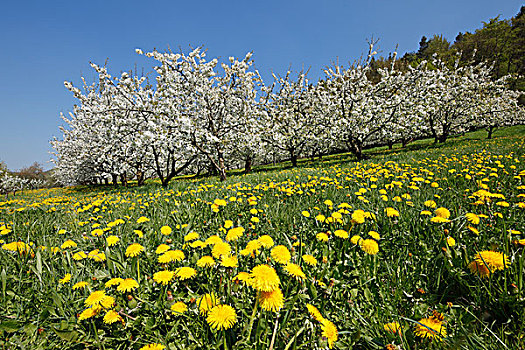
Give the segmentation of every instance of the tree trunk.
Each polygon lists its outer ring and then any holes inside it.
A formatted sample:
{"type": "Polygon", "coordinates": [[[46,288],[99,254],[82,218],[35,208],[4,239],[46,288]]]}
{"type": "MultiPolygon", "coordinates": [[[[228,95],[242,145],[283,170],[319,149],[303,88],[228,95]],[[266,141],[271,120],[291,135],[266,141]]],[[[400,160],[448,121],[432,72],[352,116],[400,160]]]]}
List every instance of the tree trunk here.
{"type": "Polygon", "coordinates": [[[118,175],[116,174],[111,174],[113,186],[116,187],[118,186],[118,175]]]}
{"type": "Polygon", "coordinates": [[[138,170],[136,175],[137,179],[137,182],[138,186],[143,186],[145,181],[144,172],[143,172],[140,170],[138,170]]]}
{"type": "Polygon", "coordinates": [[[393,149],[393,143],[390,139],[387,143],[388,143],[388,149],[391,150],[393,149]]]}
{"type": "Polygon", "coordinates": [[[252,165],[253,161],[252,157],[248,156],[245,160],[245,164],[244,169],[245,167],[245,173],[250,173],[252,170],[252,165]]]}
{"type": "Polygon", "coordinates": [[[124,173],[120,175],[121,184],[125,187],[127,187],[127,179],[126,172],[124,172],[124,173]]]}
{"type": "Polygon", "coordinates": [[[487,134],[487,139],[492,139],[493,133],[496,128],[495,126],[490,126],[487,128],[488,136],[487,134]]]}
{"type": "Polygon", "coordinates": [[[109,184],[109,181],[107,177],[104,177],[104,184],[107,185],[109,184]]]}
{"type": "Polygon", "coordinates": [[[295,152],[295,150],[290,150],[290,158],[292,165],[292,167],[297,167],[298,161],[298,157],[295,152]]]}

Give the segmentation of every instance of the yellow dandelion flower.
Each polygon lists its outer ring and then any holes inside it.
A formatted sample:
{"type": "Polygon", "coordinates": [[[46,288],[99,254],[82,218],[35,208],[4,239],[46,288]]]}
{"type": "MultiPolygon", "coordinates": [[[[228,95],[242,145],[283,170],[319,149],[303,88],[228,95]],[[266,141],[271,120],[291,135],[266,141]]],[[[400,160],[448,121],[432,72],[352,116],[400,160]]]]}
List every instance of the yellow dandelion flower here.
{"type": "Polygon", "coordinates": [[[310,216],[310,213],[307,211],[302,211],[302,215],[307,218],[311,217],[310,216]]]}
{"type": "Polygon", "coordinates": [[[499,252],[491,251],[481,251],[475,255],[474,260],[481,264],[485,264],[490,270],[492,273],[496,270],[503,270],[510,266],[510,261],[507,255],[499,252]]]}
{"type": "Polygon", "coordinates": [[[109,324],[110,324],[114,323],[118,321],[122,322],[123,320],[123,318],[114,310],[111,310],[107,311],[103,319],[104,323],[109,324]]]}
{"type": "Polygon", "coordinates": [[[156,249],[155,253],[159,255],[164,253],[170,249],[170,246],[166,244],[160,244],[156,249]]]}
{"type": "Polygon", "coordinates": [[[306,307],[310,315],[316,320],[321,323],[324,319],[324,318],[316,307],[310,304],[306,304],[306,307]]]}
{"type": "Polygon", "coordinates": [[[358,223],[356,224],[361,224],[365,222],[365,212],[362,210],[358,209],[353,212],[351,216],[353,222],[358,223]]]}
{"type": "Polygon", "coordinates": [[[441,321],[435,318],[431,317],[429,318],[424,318],[418,321],[418,322],[415,326],[414,332],[416,336],[423,338],[430,338],[434,339],[441,340],[447,335],[446,328],[441,321]]]}
{"type": "Polygon", "coordinates": [[[449,218],[451,214],[450,212],[447,208],[441,207],[437,209],[434,212],[436,216],[444,219],[449,219],[449,218]]]}
{"type": "Polygon", "coordinates": [[[479,224],[480,222],[480,217],[477,215],[473,213],[466,213],[465,216],[469,222],[475,225],[479,224]]]}
{"type": "Polygon", "coordinates": [[[125,254],[128,257],[136,257],[144,251],[144,247],[141,245],[137,243],[133,243],[127,247],[125,254]]]}
{"type": "Polygon", "coordinates": [[[215,263],[214,259],[210,256],[203,256],[196,262],[197,266],[202,268],[207,267],[212,267],[216,264],[215,263]]]}
{"type": "Polygon", "coordinates": [[[305,254],[305,255],[302,256],[303,261],[307,264],[311,266],[313,266],[317,265],[317,260],[314,256],[305,254]]]}
{"type": "Polygon", "coordinates": [[[184,241],[186,242],[198,239],[200,237],[198,233],[194,232],[191,232],[184,236],[184,241]]]}
{"type": "Polygon", "coordinates": [[[94,306],[86,309],[81,312],[78,317],[79,321],[85,320],[98,315],[102,309],[102,308],[98,306],[94,306]]]}
{"type": "Polygon", "coordinates": [[[279,287],[280,280],[275,270],[271,267],[267,265],[256,265],[252,270],[250,276],[249,285],[255,289],[259,291],[263,291],[268,292],[272,291],[279,287]]]}
{"type": "Polygon", "coordinates": [[[144,223],[149,221],[151,220],[143,216],[139,217],[141,218],[138,218],[136,222],[139,224],[144,223]]]}
{"type": "Polygon", "coordinates": [[[350,240],[352,244],[356,245],[360,243],[359,242],[363,239],[358,235],[353,235],[355,236],[352,236],[350,240]]]}
{"type": "Polygon", "coordinates": [[[117,289],[117,291],[122,292],[128,292],[135,289],[139,287],[139,286],[138,282],[131,278],[127,278],[123,280],[122,280],[118,286],[117,289]]]}
{"type": "Polygon", "coordinates": [[[221,266],[222,266],[230,268],[234,268],[238,266],[238,258],[235,256],[230,256],[222,255],[221,262],[221,266]]]}
{"type": "Polygon", "coordinates": [[[165,349],[165,346],[161,344],[157,343],[152,343],[150,344],[149,344],[139,349],[142,350],[161,350],[165,349]]]}
{"type": "Polygon", "coordinates": [[[286,247],[282,245],[279,245],[272,248],[270,256],[277,262],[283,264],[285,264],[289,262],[291,258],[291,255],[289,251],[286,247]]]}
{"type": "Polygon", "coordinates": [[[65,284],[69,282],[70,282],[72,275],[70,273],[66,273],[64,277],[61,279],[59,281],[60,284],[65,284]]]}
{"type": "Polygon", "coordinates": [[[175,272],[175,276],[180,278],[180,280],[183,280],[190,279],[197,275],[197,274],[196,270],[190,267],[181,267],[175,272]]]}
{"type": "Polygon", "coordinates": [[[387,207],[385,210],[387,217],[398,217],[400,216],[399,212],[395,209],[390,207],[387,207]]]}
{"type": "Polygon", "coordinates": [[[95,291],[91,293],[85,301],[84,304],[87,306],[99,306],[101,301],[106,297],[105,291],[103,290],[98,290],[100,291],[95,291]]]}
{"type": "Polygon", "coordinates": [[[119,242],[120,238],[116,236],[112,235],[111,235],[106,238],[106,242],[109,247],[116,245],[119,242]]]}
{"type": "Polygon", "coordinates": [[[220,302],[217,298],[214,293],[208,293],[210,294],[205,294],[198,299],[196,303],[199,309],[200,314],[203,315],[208,313],[215,306],[220,304],[220,302]]]}
{"type": "Polygon", "coordinates": [[[164,271],[160,271],[155,273],[153,277],[154,281],[160,284],[161,282],[163,285],[167,285],[173,278],[175,273],[173,271],[165,270],[164,271]]]}
{"type": "Polygon", "coordinates": [[[112,287],[113,286],[117,286],[124,280],[121,278],[113,278],[111,279],[105,283],[105,287],[108,288],[112,287]]]}
{"type": "Polygon", "coordinates": [[[289,275],[299,280],[302,280],[306,278],[306,276],[299,265],[292,263],[287,263],[284,269],[289,275]]]}
{"type": "Polygon", "coordinates": [[[321,232],[316,235],[317,240],[318,240],[322,242],[327,242],[329,239],[328,235],[325,233],[321,232]]]}
{"type": "Polygon", "coordinates": [[[263,235],[259,237],[257,241],[261,244],[260,245],[266,248],[270,248],[274,246],[274,242],[272,238],[268,235],[263,235]]]}
{"type": "Polygon", "coordinates": [[[250,279],[250,274],[246,272],[239,272],[233,279],[233,281],[237,283],[239,282],[243,282],[246,284],[248,284],[250,279]]]}
{"type": "Polygon", "coordinates": [[[283,306],[284,304],[284,299],[282,291],[278,287],[276,289],[270,292],[264,292],[262,291],[258,293],[258,300],[260,307],[266,311],[278,312],[283,306]]]}
{"type": "Polygon", "coordinates": [[[228,243],[222,241],[215,243],[215,244],[212,250],[212,255],[217,259],[224,255],[230,255],[231,253],[231,247],[228,243]]]}
{"type": "Polygon", "coordinates": [[[224,227],[226,229],[228,229],[232,227],[233,225],[233,221],[229,220],[225,220],[224,227]]]}
{"type": "Polygon", "coordinates": [[[454,238],[450,236],[449,235],[446,239],[448,246],[453,247],[456,245],[456,242],[454,238]]]}
{"type": "Polygon", "coordinates": [[[338,337],[338,332],[336,326],[330,321],[325,319],[321,322],[322,336],[322,337],[327,339],[328,343],[330,349],[333,348],[333,343],[337,341],[338,337]]]}
{"type": "Polygon", "coordinates": [[[334,235],[340,238],[347,239],[349,236],[348,232],[344,230],[336,230],[334,233],[334,235]]]}
{"type": "Polygon", "coordinates": [[[359,243],[362,250],[366,253],[370,255],[374,255],[378,253],[379,252],[379,248],[378,244],[375,240],[371,239],[364,239],[366,240],[361,240],[359,243]]]}
{"type": "Polygon", "coordinates": [[[85,288],[88,284],[88,283],[84,281],[79,281],[81,282],[78,282],[72,286],[73,291],[74,290],[81,289],[85,288]]]}
{"type": "Polygon", "coordinates": [[[373,239],[378,240],[380,240],[380,236],[379,233],[378,233],[375,231],[371,231],[368,233],[373,239]]]}
{"type": "Polygon", "coordinates": [[[160,230],[161,234],[166,235],[168,235],[172,233],[172,228],[169,226],[162,226],[160,230]]]}
{"type": "Polygon", "coordinates": [[[79,261],[83,259],[87,258],[87,254],[85,252],[81,251],[79,252],[78,252],[74,254],[73,255],[73,259],[77,261],[79,261]]]}
{"type": "Polygon", "coordinates": [[[207,322],[211,328],[218,330],[225,330],[231,328],[236,323],[237,319],[237,315],[235,311],[232,306],[226,305],[217,305],[208,312],[207,318],[207,322]]]}
{"type": "Polygon", "coordinates": [[[436,217],[432,217],[430,221],[434,223],[446,223],[450,222],[450,220],[446,218],[439,216],[434,216],[436,217]]]}
{"type": "Polygon", "coordinates": [[[164,264],[176,261],[181,261],[185,259],[185,253],[180,250],[169,250],[164,253],[158,257],[158,262],[164,264]]]}
{"type": "Polygon", "coordinates": [[[180,302],[175,302],[170,308],[173,314],[178,315],[184,314],[188,309],[187,305],[183,302],[179,301],[180,302]]]}
{"type": "Polygon", "coordinates": [[[143,236],[143,232],[140,230],[133,230],[134,233],[138,235],[139,238],[142,238],[143,236]]]}
{"type": "Polygon", "coordinates": [[[60,248],[62,249],[66,249],[72,247],[77,247],[77,243],[70,239],[68,239],[62,244],[60,248]]]}
{"type": "Polygon", "coordinates": [[[397,322],[392,322],[384,324],[384,330],[393,334],[401,334],[401,327],[399,323],[397,322]]]}
{"type": "Polygon", "coordinates": [[[431,208],[436,208],[437,205],[435,201],[431,200],[428,200],[423,203],[426,207],[431,208]]]}
{"type": "Polygon", "coordinates": [[[106,309],[109,309],[114,306],[115,302],[115,298],[111,296],[107,296],[103,298],[103,299],[100,303],[100,305],[106,309]]]}
{"type": "Polygon", "coordinates": [[[232,228],[228,230],[228,232],[226,236],[226,240],[229,241],[235,241],[239,239],[243,234],[245,230],[244,229],[243,227],[235,227],[237,228],[232,228]]]}

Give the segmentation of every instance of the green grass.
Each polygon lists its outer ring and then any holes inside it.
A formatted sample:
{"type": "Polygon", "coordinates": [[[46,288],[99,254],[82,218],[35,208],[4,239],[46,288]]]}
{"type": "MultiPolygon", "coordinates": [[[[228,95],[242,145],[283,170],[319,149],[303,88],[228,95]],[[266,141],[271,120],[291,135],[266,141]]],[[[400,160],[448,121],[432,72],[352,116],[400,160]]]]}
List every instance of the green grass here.
{"type": "Polygon", "coordinates": [[[430,140],[418,140],[404,149],[396,145],[393,150],[378,148],[366,150],[369,159],[356,163],[350,154],[324,156],[322,161],[301,159],[298,168],[290,168],[290,163],[256,167],[251,175],[233,171],[224,183],[215,178],[179,178],[164,189],[152,180],[142,187],[82,187],[25,192],[0,204],[0,224],[8,227],[0,238],[6,243],[21,241],[32,245],[23,253],[0,249],[0,347],[5,348],[73,348],[139,349],[149,343],[160,343],[171,349],[222,349],[225,345],[235,349],[267,349],[275,336],[274,349],[306,349],[327,347],[320,323],[307,314],[306,303],[312,304],[339,329],[334,348],[383,349],[389,343],[415,349],[443,348],[458,349],[517,349],[525,347],[524,248],[512,242],[525,238],[525,211],[519,203],[525,202],[525,175],[520,175],[525,169],[525,126],[496,130],[493,140],[485,140],[486,133],[479,131],[450,139],[447,143],[434,145],[430,140]],[[228,220],[245,229],[244,236],[231,244],[232,253],[238,256],[238,268],[200,268],[195,264],[201,256],[212,254],[211,247],[191,248],[183,238],[188,232],[197,232],[203,241],[215,234],[225,239],[223,224],[228,220]],[[279,313],[257,309],[252,319],[257,291],[232,279],[240,272],[250,272],[255,265],[268,263],[276,269],[285,301],[279,313]],[[238,315],[234,328],[223,332],[213,331],[198,310],[196,299],[212,291],[223,304],[231,305],[238,315]],[[240,254],[248,242],[262,235],[270,235],[276,244],[288,247],[294,263],[299,264],[307,277],[302,281],[292,277],[271,255],[271,248],[261,247],[253,257],[240,254]],[[116,299],[113,309],[120,312],[124,323],[104,324],[105,310],[95,317],[79,321],[87,297],[95,290],[104,290],[116,299]],[[476,253],[490,249],[506,254],[512,263],[482,279],[468,268],[476,253]],[[443,314],[447,335],[441,340],[420,339],[413,331],[419,320],[431,316],[434,309],[443,314]],[[175,271],[182,266],[194,267],[198,275],[187,281],[172,280],[166,287],[153,282],[153,274],[166,268],[175,271]],[[155,251],[161,243],[184,252],[185,260],[162,266],[155,251]],[[380,234],[378,255],[369,255],[349,240],[353,236],[371,239],[370,230],[380,234]],[[111,277],[134,278],[140,286],[126,294],[103,286],[111,277]],[[451,212],[450,223],[431,223],[435,209],[426,206],[431,199],[451,212]],[[105,254],[105,261],[72,259],[79,250],[88,253],[96,249],[105,254]],[[476,206],[474,193],[483,188],[498,196],[476,206]],[[190,310],[177,317],[168,308],[176,301],[184,301],[190,310]],[[126,257],[126,248],[133,243],[140,243],[146,250],[137,257],[126,257]],[[398,336],[384,330],[384,323],[398,321],[403,329],[398,336]],[[357,209],[370,213],[363,223],[352,222],[352,215],[357,209]],[[465,213],[486,214],[477,225],[468,222],[465,213]],[[76,241],[77,247],[51,251],[69,239],[76,241]],[[317,258],[317,266],[308,266],[301,257],[307,253],[317,258]],[[105,238],[113,234],[121,239],[115,246],[108,247],[105,238]],[[81,280],[90,283],[85,289],[73,290],[72,286],[81,280]],[[399,211],[400,217],[388,217],[384,211],[389,207],[399,211]],[[168,236],[161,235],[160,228],[168,224],[174,231],[168,236]],[[225,199],[227,205],[211,210],[216,199],[225,199]],[[330,232],[328,242],[318,241],[317,234],[330,232]],[[345,230],[350,236],[346,239],[335,236],[336,230],[345,230]],[[108,229],[101,237],[92,235],[95,228],[108,229]],[[69,272],[72,280],[64,284],[58,282],[69,272]],[[451,248],[446,241],[450,235],[457,243],[451,248]],[[150,222],[136,223],[140,216],[150,218],[150,222]],[[333,223],[321,219],[319,215],[335,218],[333,223]],[[347,203],[353,208],[339,208],[340,203],[347,203]],[[479,235],[467,227],[477,227],[479,235]],[[134,230],[145,233],[141,239],[134,230]],[[118,218],[125,223],[113,225],[118,218]],[[420,214],[427,209],[431,216],[420,214]]]}

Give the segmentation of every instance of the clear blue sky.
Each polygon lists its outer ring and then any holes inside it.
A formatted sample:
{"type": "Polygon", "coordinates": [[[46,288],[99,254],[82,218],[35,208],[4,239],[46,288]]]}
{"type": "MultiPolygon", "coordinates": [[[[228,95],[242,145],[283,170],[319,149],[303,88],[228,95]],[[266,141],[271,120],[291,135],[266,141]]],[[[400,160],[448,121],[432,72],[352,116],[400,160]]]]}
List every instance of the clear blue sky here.
{"type": "Polygon", "coordinates": [[[54,136],[61,137],[58,127],[61,123],[58,113],[70,111],[75,101],[63,85],[63,80],[70,80],[79,85],[80,75],[92,80],[94,76],[89,66],[90,61],[102,64],[109,57],[109,71],[116,73],[138,66],[150,70],[151,62],[135,53],[134,48],[149,50],[205,45],[210,57],[242,56],[253,49],[256,66],[269,82],[271,70],[281,74],[290,66],[295,70],[311,67],[310,80],[315,81],[322,76],[322,68],[338,57],[343,61],[351,61],[359,57],[366,49],[366,39],[371,37],[380,38],[380,48],[385,56],[399,44],[399,54],[417,50],[421,35],[442,34],[452,42],[458,32],[472,31],[482,26],[481,22],[499,15],[507,19],[517,14],[523,2],[514,0],[473,0],[415,1],[369,0],[233,1],[134,1],[93,0],[89,1],[3,1],[0,16],[0,159],[13,171],[37,161],[43,163],[46,169],[52,167],[49,142],[54,136]]]}

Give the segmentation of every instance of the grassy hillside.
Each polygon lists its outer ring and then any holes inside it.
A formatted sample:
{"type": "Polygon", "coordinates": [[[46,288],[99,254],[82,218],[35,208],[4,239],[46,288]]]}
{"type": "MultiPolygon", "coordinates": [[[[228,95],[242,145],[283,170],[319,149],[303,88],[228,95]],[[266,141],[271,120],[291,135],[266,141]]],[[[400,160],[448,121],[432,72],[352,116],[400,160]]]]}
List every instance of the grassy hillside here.
{"type": "Polygon", "coordinates": [[[332,155],[316,161],[302,160],[299,168],[288,168],[289,164],[257,167],[252,175],[232,172],[225,183],[213,178],[180,178],[164,189],[154,181],[141,188],[82,187],[33,191],[0,202],[0,262],[0,346],[7,348],[139,349],[143,348],[194,349],[233,349],[390,348],[516,349],[525,347],[524,253],[525,229],[525,126],[498,130],[492,140],[484,140],[485,132],[476,132],[452,139],[444,145],[433,145],[427,140],[416,141],[406,149],[367,149],[370,159],[356,164],[349,155],[332,155]]]}

